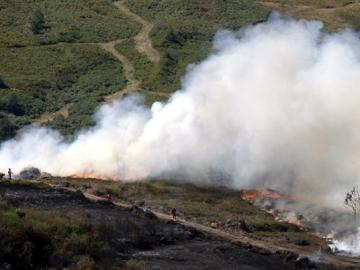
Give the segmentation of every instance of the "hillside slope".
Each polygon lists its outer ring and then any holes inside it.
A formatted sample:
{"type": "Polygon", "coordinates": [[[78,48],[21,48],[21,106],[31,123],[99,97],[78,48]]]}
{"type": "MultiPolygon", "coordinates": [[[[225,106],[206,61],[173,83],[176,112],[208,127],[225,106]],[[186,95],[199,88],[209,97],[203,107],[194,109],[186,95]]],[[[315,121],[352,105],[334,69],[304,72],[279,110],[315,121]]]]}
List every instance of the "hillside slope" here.
{"type": "Polygon", "coordinates": [[[270,11],[275,10],[299,18],[324,20],[327,31],[331,31],[347,26],[355,28],[359,27],[360,2],[343,0],[310,1],[304,0],[299,1],[265,0],[261,1],[179,0],[172,1],[166,0],[128,0],[120,1],[102,0],[98,1],[42,0],[32,1],[18,0],[14,1],[1,1],[0,6],[0,116],[0,141],[12,137],[18,129],[33,122],[53,127],[68,135],[93,124],[92,115],[98,105],[132,91],[138,90],[145,95],[147,106],[156,100],[166,100],[171,93],[180,87],[180,81],[188,65],[202,60],[211,52],[213,35],[220,29],[237,29],[248,24],[264,21],[270,11]]]}
{"type": "MultiPolygon", "coordinates": [[[[313,262],[299,257],[296,253],[285,250],[270,250],[257,247],[243,241],[230,241],[210,228],[203,230],[199,224],[168,221],[169,218],[158,217],[149,210],[137,206],[121,207],[105,199],[97,200],[89,200],[87,195],[57,186],[52,188],[44,184],[20,182],[16,183],[0,182],[0,264],[0,268],[16,269],[20,266],[25,267],[20,269],[33,269],[39,267],[46,270],[50,267],[77,269],[152,269],[265,269],[269,270],[294,269],[348,269],[313,262]]],[[[192,187],[193,191],[202,197],[207,193],[206,189],[192,187]]],[[[350,266],[354,263],[339,260],[337,266],[350,266]]],[[[185,186],[166,184],[170,188],[190,188],[185,186]]],[[[253,213],[261,210],[252,207],[253,213]]],[[[222,194],[226,197],[231,194],[222,194]]],[[[240,204],[239,209],[244,208],[240,204]]]]}
{"type": "Polygon", "coordinates": [[[126,85],[126,78],[122,71],[122,64],[108,52],[98,45],[107,42],[132,37],[140,30],[140,25],[128,19],[108,0],[100,1],[35,1],[1,1],[0,6],[0,52],[1,56],[0,67],[1,88],[0,93],[0,140],[11,137],[18,128],[30,123],[44,113],[55,112],[67,104],[74,104],[68,108],[68,118],[65,122],[60,120],[52,126],[60,129],[65,134],[71,133],[80,128],[92,124],[91,116],[98,105],[103,101],[105,96],[115,93],[126,85]]]}

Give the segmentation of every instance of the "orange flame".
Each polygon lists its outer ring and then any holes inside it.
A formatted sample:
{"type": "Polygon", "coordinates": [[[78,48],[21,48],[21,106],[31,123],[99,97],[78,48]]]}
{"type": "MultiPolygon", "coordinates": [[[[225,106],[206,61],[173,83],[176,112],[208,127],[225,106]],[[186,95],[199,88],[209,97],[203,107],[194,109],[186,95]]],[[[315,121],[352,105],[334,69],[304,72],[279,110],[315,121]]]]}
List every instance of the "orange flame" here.
{"type": "Polygon", "coordinates": [[[301,221],[301,220],[296,217],[292,217],[294,218],[287,219],[286,222],[297,226],[300,227],[304,227],[304,225],[301,221]]]}
{"type": "Polygon", "coordinates": [[[75,174],[67,176],[69,177],[67,178],[78,179],[94,179],[101,180],[119,180],[119,176],[115,175],[110,176],[106,176],[98,175],[94,173],[88,173],[84,172],[84,173],[75,174]]]}
{"type": "Polygon", "coordinates": [[[270,189],[265,189],[261,190],[244,190],[242,195],[242,199],[249,202],[254,202],[257,200],[262,200],[266,199],[275,201],[280,199],[284,199],[285,197],[284,195],[274,190],[270,189]]]}
{"type": "MultiPolygon", "coordinates": [[[[292,198],[272,189],[260,189],[258,190],[243,190],[242,195],[242,199],[248,202],[255,203],[253,202],[270,201],[277,201],[282,199],[287,200],[292,200],[295,198],[292,198]]],[[[288,217],[284,217],[278,210],[274,209],[274,204],[273,206],[269,208],[265,207],[264,210],[270,214],[274,216],[275,220],[277,220],[281,222],[287,222],[287,223],[295,225],[299,227],[304,227],[304,225],[301,221],[301,218],[297,215],[292,215],[288,217]]]]}

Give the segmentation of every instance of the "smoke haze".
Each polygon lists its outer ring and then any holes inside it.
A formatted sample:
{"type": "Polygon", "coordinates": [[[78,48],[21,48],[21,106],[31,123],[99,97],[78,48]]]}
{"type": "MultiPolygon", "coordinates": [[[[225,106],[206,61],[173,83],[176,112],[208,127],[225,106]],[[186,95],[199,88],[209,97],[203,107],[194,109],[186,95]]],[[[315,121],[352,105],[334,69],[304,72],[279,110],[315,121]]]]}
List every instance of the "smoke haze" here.
{"type": "Polygon", "coordinates": [[[348,30],[333,34],[326,34],[321,31],[322,23],[315,21],[298,21],[272,18],[268,22],[245,28],[236,32],[224,31],[218,33],[214,40],[214,53],[201,63],[190,67],[182,83],[182,87],[165,103],[155,103],[150,109],[143,106],[141,97],[133,96],[101,107],[96,114],[96,127],[80,132],[72,142],[67,142],[55,131],[43,128],[31,128],[24,131],[16,138],[1,144],[0,157],[2,170],[10,166],[15,172],[31,165],[53,174],[65,176],[76,174],[92,173],[100,176],[131,180],[159,177],[182,179],[193,181],[219,181],[237,187],[268,187],[341,207],[345,193],[349,188],[360,181],[360,41],[356,34],[348,30]]]}

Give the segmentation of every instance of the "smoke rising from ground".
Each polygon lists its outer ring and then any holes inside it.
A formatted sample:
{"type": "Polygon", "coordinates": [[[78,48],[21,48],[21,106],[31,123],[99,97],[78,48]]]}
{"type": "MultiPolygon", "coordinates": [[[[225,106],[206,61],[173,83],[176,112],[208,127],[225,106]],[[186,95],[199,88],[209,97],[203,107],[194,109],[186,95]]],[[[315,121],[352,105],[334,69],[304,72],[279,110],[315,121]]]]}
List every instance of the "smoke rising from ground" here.
{"type": "Polygon", "coordinates": [[[341,241],[337,240],[335,240],[333,244],[330,245],[331,249],[335,252],[339,252],[341,254],[349,255],[349,254],[355,257],[356,257],[360,256],[360,228],[358,228],[356,232],[341,239],[341,241]]]}
{"type": "Polygon", "coordinates": [[[97,123],[95,127],[81,132],[73,142],[67,142],[55,131],[42,128],[28,129],[15,139],[2,144],[0,152],[1,167],[18,171],[30,165],[51,173],[65,176],[75,174],[91,173],[107,177],[116,176],[130,180],[157,177],[184,179],[195,181],[220,181],[238,187],[271,187],[306,198],[315,198],[323,202],[341,206],[346,191],[360,179],[360,40],[351,30],[328,35],[321,32],[322,23],[314,21],[296,21],[273,18],[269,21],[234,32],[224,31],[217,34],[214,41],[215,52],[200,64],[191,66],[183,80],[181,89],[175,93],[167,103],[155,103],[150,110],[142,105],[141,97],[134,96],[101,107],[96,114],[97,123]]]}

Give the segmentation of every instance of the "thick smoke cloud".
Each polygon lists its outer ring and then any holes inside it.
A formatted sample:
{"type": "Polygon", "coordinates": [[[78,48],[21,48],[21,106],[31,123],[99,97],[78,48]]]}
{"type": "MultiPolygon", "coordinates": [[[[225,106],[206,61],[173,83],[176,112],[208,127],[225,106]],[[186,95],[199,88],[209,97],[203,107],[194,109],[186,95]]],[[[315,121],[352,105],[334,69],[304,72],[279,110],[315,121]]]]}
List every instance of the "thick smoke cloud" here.
{"type": "Polygon", "coordinates": [[[348,31],[332,34],[322,33],[322,23],[315,21],[297,21],[274,18],[267,22],[245,28],[235,32],[223,31],[217,34],[214,41],[215,52],[201,63],[190,67],[183,80],[181,89],[174,94],[167,103],[155,103],[150,110],[142,106],[141,97],[133,96],[100,108],[96,115],[97,125],[89,130],[82,131],[73,142],[67,142],[56,132],[48,129],[34,128],[25,131],[15,139],[2,144],[0,152],[1,166],[18,171],[30,165],[51,173],[65,176],[74,174],[93,173],[100,176],[131,180],[157,177],[183,179],[194,181],[220,181],[238,187],[272,187],[305,198],[316,198],[324,202],[342,206],[343,196],[348,189],[360,180],[360,42],[355,33],[348,31]]]}

